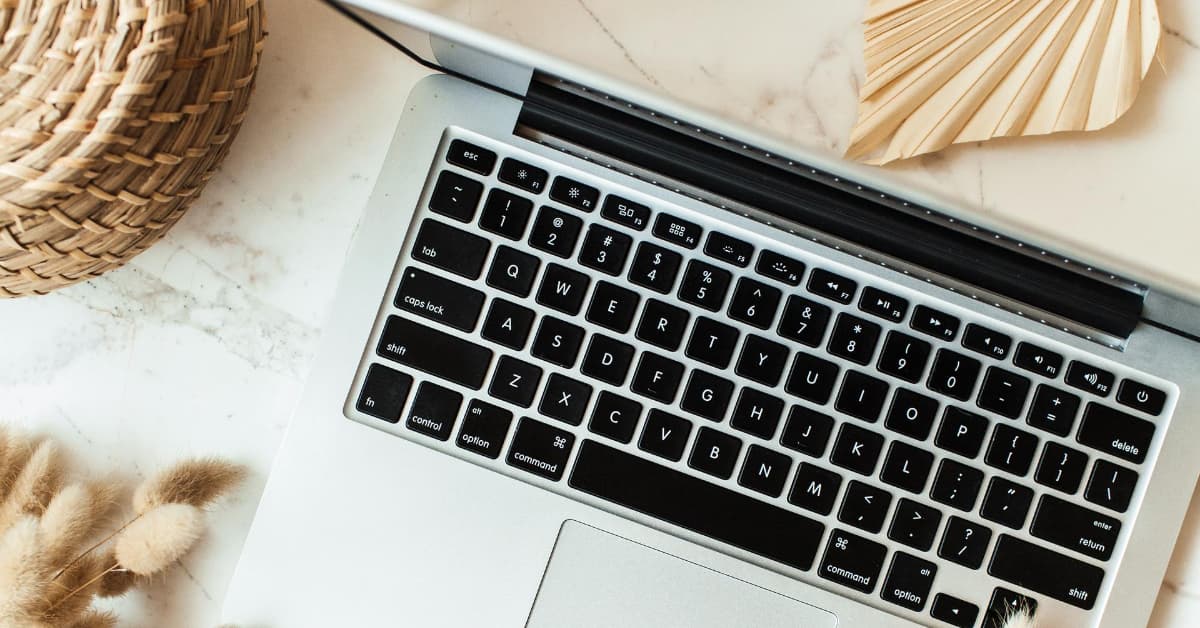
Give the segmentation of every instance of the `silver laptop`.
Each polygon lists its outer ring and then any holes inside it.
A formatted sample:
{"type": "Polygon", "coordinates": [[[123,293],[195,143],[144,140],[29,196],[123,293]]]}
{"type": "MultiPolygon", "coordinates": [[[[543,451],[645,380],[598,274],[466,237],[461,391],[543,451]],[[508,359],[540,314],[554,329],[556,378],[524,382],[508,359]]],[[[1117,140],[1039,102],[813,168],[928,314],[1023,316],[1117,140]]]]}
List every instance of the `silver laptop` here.
{"type": "Polygon", "coordinates": [[[720,119],[389,0],[353,0],[339,9],[397,46],[396,63],[424,63],[440,70],[412,90],[359,230],[308,383],[276,462],[228,598],[224,616],[242,626],[656,626],[994,626],[1013,609],[1031,609],[1046,626],[1129,627],[1146,623],[1199,470],[1200,310],[1180,296],[1042,248],[1027,234],[987,230],[953,207],[885,184],[870,170],[811,155],[720,119]]]}

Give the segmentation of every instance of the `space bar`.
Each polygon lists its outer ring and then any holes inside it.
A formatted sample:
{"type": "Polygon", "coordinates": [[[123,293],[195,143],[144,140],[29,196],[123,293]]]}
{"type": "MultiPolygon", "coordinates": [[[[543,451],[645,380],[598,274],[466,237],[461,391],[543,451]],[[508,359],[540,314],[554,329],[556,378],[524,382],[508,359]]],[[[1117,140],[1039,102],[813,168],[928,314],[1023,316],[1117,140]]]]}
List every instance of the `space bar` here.
{"type": "Polygon", "coordinates": [[[824,530],[824,525],[808,518],[587,439],[583,444],[569,480],[571,486],[594,496],[632,509],[748,551],[802,570],[812,567],[824,530]]]}

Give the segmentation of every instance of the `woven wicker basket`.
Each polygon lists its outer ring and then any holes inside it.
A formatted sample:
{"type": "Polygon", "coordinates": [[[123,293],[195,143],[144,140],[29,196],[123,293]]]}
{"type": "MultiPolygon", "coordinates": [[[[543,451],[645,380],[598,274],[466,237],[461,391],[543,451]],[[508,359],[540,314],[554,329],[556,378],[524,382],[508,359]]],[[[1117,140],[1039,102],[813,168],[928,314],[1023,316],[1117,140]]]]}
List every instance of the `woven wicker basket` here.
{"type": "Polygon", "coordinates": [[[244,117],[255,77],[264,37],[262,0],[0,0],[0,167],[0,297],[41,293],[95,276],[119,266],[158,240],[183,214],[221,162],[244,117]]]}

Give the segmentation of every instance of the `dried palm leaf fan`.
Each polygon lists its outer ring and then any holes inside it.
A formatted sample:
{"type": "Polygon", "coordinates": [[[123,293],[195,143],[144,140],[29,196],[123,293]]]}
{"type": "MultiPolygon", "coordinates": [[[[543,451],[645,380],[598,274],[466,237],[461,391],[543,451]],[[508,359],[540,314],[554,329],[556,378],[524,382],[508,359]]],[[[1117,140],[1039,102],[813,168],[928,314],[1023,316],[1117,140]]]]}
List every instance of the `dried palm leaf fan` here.
{"type": "Polygon", "coordinates": [[[874,163],[884,163],[942,149],[948,145],[1000,137],[1102,129],[1130,109],[1154,57],[1162,30],[1155,0],[870,0],[865,24],[866,81],[860,92],[860,112],[846,155],[874,163]]]}
{"type": "Polygon", "coordinates": [[[0,0],[0,194],[0,297],[40,293],[95,276],[120,265],[159,239],[182,215],[221,162],[244,117],[263,43],[263,10],[260,0],[0,0]]]}

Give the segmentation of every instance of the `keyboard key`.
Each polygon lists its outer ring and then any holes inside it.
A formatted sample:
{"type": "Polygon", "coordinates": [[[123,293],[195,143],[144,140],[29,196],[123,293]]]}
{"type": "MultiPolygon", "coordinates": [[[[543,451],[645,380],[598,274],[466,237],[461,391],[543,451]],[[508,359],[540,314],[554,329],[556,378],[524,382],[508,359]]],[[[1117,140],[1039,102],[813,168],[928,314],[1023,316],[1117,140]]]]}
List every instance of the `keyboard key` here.
{"type": "Polygon", "coordinates": [[[888,484],[916,494],[922,493],[931,470],[934,456],[927,451],[920,449],[899,441],[893,441],[890,446],[879,479],[888,484]]]}
{"type": "Polygon", "coordinates": [[[630,327],[641,298],[634,292],[605,281],[598,282],[586,314],[587,320],[618,333],[626,333],[630,327]]]}
{"type": "Polygon", "coordinates": [[[1094,607],[1104,576],[1103,570],[1045,548],[1002,533],[995,547],[988,569],[990,575],[1086,610],[1094,607]]]}
{"type": "Polygon", "coordinates": [[[949,595],[938,593],[934,598],[930,613],[932,617],[957,628],[973,628],[979,611],[978,606],[949,595]]]}
{"type": "Polygon", "coordinates": [[[1012,341],[1011,337],[979,325],[973,324],[968,324],[963,336],[962,345],[966,348],[981,354],[1000,360],[1005,360],[1010,352],[1012,341]]]}
{"type": "Polygon", "coordinates": [[[1014,364],[1023,369],[1052,379],[1056,378],[1062,367],[1064,359],[1062,355],[1027,342],[1022,342],[1018,344],[1014,358],[1014,364]]]}
{"type": "Polygon", "coordinates": [[[1034,476],[1037,482],[1068,494],[1074,494],[1081,483],[1088,460],[1088,456],[1082,452],[1053,442],[1047,442],[1044,448],[1034,476]]]}
{"type": "Polygon", "coordinates": [[[579,353],[585,333],[583,328],[553,317],[546,316],[542,318],[539,328],[532,343],[531,352],[535,357],[566,368],[571,368],[574,364],[579,353]]]}
{"type": "Polygon", "coordinates": [[[985,462],[989,465],[1008,472],[1018,476],[1023,476],[1027,473],[1035,455],[1039,441],[1037,437],[1030,433],[1002,424],[998,424],[994,431],[985,456],[985,462]]]}
{"type": "Polygon", "coordinates": [[[540,266],[540,261],[536,257],[507,246],[500,245],[497,249],[486,280],[488,285],[517,296],[524,297],[528,296],[531,292],[534,280],[540,266]]]}
{"type": "Polygon", "coordinates": [[[781,296],[780,290],[757,281],[745,278],[738,280],[728,311],[728,315],[735,320],[763,329],[768,329],[773,321],[781,296]]]}
{"type": "Polygon", "coordinates": [[[787,364],[789,350],[783,345],[752,334],[747,336],[740,354],[735,371],[739,375],[770,387],[777,385],[787,364]]]}
{"type": "Polygon", "coordinates": [[[582,220],[577,217],[550,207],[542,207],[538,213],[528,239],[530,246],[563,258],[568,258],[572,255],[582,227],[582,220]]]}
{"type": "Polygon", "coordinates": [[[394,316],[388,316],[377,350],[378,355],[415,369],[476,390],[481,387],[493,355],[491,350],[464,340],[456,336],[394,316]]]}
{"type": "Polygon", "coordinates": [[[681,399],[680,405],[681,409],[701,417],[717,422],[722,421],[731,401],[735,385],[730,381],[699,369],[693,369],[681,399]]]}
{"type": "Polygon", "coordinates": [[[747,267],[753,255],[754,247],[749,243],[720,232],[712,231],[706,241],[704,251],[706,255],[721,260],[739,267],[747,267]]]}
{"type": "Polygon", "coordinates": [[[592,225],[588,230],[579,254],[579,263],[586,267],[594,269],[612,276],[617,276],[621,274],[632,243],[632,238],[615,230],[599,225],[592,225]]]}
{"type": "Polygon", "coordinates": [[[791,295],[788,299],[777,330],[780,336],[801,343],[810,347],[820,346],[832,312],[828,307],[797,295],[791,295]]]}
{"type": "Polygon", "coordinates": [[[927,385],[930,389],[947,395],[961,401],[966,401],[971,397],[981,365],[979,361],[948,350],[943,349],[938,351],[927,385]]]}
{"type": "Polygon", "coordinates": [[[573,447],[575,436],[569,432],[524,416],[518,423],[507,457],[507,463],[511,466],[557,481],[561,478],[573,447]]]}
{"type": "Polygon", "coordinates": [[[694,260],[689,263],[678,292],[678,299],[713,312],[720,311],[731,282],[731,274],[725,270],[704,262],[694,260]]]}
{"type": "Polygon", "coordinates": [[[510,348],[517,350],[521,350],[529,336],[535,314],[532,310],[512,303],[502,299],[496,298],[493,302],[480,331],[482,337],[510,348]]]}
{"type": "Polygon", "coordinates": [[[648,206],[611,194],[606,197],[600,215],[606,219],[639,231],[643,230],[649,222],[651,211],[648,206]]]}
{"type": "Polygon", "coordinates": [[[591,280],[587,275],[560,265],[552,263],[547,266],[540,285],[536,297],[538,303],[572,316],[579,313],[591,280]]]}
{"type": "Polygon", "coordinates": [[[1002,588],[998,586],[994,591],[989,604],[988,610],[985,616],[983,628],[1004,628],[1005,619],[1015,612],[1025,610],[1031,618],[1035,614],[1038,604],[1036,599],[1002,588]]]}
{"type": "Polygon", "coordinates": [[[1049,385],[1042,384],[1037,387],[1027,418],[1028,424],[1032,426],[1059,436],[1066,436],[1071,433],[1080,404],[1080,398],[1073,394],[1065,392],[1049,385]]]}
{"type": "Polygon", "coordinates": [[[816,267],[810,275],[807,287],[810,292],[843,304],[848,304],[853,300],[857,287],[857,283],[850,279],[816,267]]]}
{"type": "Polygon", "coordinates": [[[588,440],[583,443],[570,478],[570,486],[589,494],[801,570],[811,570],[825,527],[814,520],[607,446],[588,440]]]}
{"type": "Polygon", "coordinates": [[[797,352],[785,386],[787,392],[819,405],[825,404],[831,396],[840,368],[833,363],[803,352],[797,352]]]}
{"type": "Polygon", "coordinates": [[[750,445],[738,481],[739,485],[772,497],[778,497],[783,491],[792,463],[792,459],[785,455],[757,445],[750,445]]]}
{"type": "Polygon", "coordinates": [[[659,213],[655,221],[653,232],[656,237],[690,249],[696,248],[700,241],[703,230],[698,224],[664,213],[659,213]]]}
{"type": "Polygon", "coordinates": [[[788,500],[792,504],[822,515],[827,515],[831,512],[837,497],[842,480],[840,475],[809,463],[803,462],[799,465],[788,500]]]}
{"type": "Polygon", "coordinates": [[[503,356],[499,360],[488,392],[494,397],[522,407],[530,407],[542,375],[541,368],[508,356],[503,356]]]}
{"type": "Polygon", "coordinates": [[[522,238],[532,212],[533,203],[527,199],[510,193],[500,189],[492,189],[489,195],[479,220],[480,228],[515,241],[522,238]]]}
{"type": "Polygon", "coordinates": [[[836,528],[831,534],[819,572],[820,577],[864,593],[871,593],[874,589],[887,553],[886,547],[881,544],[862,538],[836,528]]]}
{"type": "Polygon", "coordinates": [[[981,517],[1016,530],[1022,529],[1034,496],[1033,490],[1000,477],[993,477],[990,481],[980,511],[981,517]]]}
{"type": "Polygon", "coordinates": [[[932,547],[942,516],[940,512],[936,509],[902,497],[899,501],[888,532],[888,537],[893,540],[922,551],[926,551],[932,547]]]}
{"type": "Polygon", "coordinates": [[[881,592],[883,599],[914,611],[922,611],[930,594],[937,567],[933,563],[902,552],[895,552],[881,592]]]}
{"type": "Polygon", "coordinates": [[[882,436],[874,432],[868,431],[848,423],[844,423],[841,427],[829,460],[834,464],[866,476],[872,475],[881,452],[884,440],[882,436]]]}
{"type": "Polygon", "coordinates": [[[993,532],[986,527],[952,515],[949,519],[938,550],[938,556],[975,570],[980,567],[993,532]]]}
{"type": "Polygon", "coordinates": [[[692,428],[692,423],[686,419],[655,409],[651,409],[648,416],[639,444],[640,449],[672,461],[677,461],[681,459],[689,439],[692,428]]]}
{"type": "Polygon", "coordinates": [[[835,404],[836,409],[850,416],[872,423],[878,420],[888,393],[889,388],[886,382],[857,371],[848,371],[844,379],[835,404]]]}
{"type": "Polygon", "coordinates": [[[473,217],[483,192],[483,184],[455,172],[447,170],[440,173],[429,201],[429,206],[432,211],[449,217],[462,222],[469,222],[473,217]]]}
{"type": "Polygon", "coordinates": [[[1079,361],[1071,361],[1068,366],[1065,380],[1068,385],[1105,398],[1114,386],[1115,377],[1111,372],[1079,361]]]}
{"type": "Polygon", "coordinates": [[[549,377],[540,402],[539,411],[542,415],[560,420],[572,425],[579,425],[582,421],[584,412],[592,394],[592,387],[586,384],[557,373],[552,373],[549,377]]]}
{"type": "Polygon", "coordinates": [[[775,431],[779,423],[783,411],[784,403],[782,399],[756,390],[748,387],[743,387],[740,393],[732,414],[730,424],[734,429],[754,435],[767,440],[773,439],[775,431]]]}
{"type": "Polygon", "coordinates": [[[707,427],[701,427],[698,432],[695,444],[689,460],[689,466],[722,479],[727,479],[732,475],[742,444],[740,440],[734,437],[707,427]]]}
{"type": "Polygon", "coordinates": [[[858,307],[863,311],[887,320],[898,323],[904,320],[909,304],[906,299],[869,286],[863,288],[858,307]]]}
{"type": "Polygon", "coordinates": [[[490,248],[490,243],[481,237],[431,219],[425,218],[422,223],[410,253],[413,258],[447,271],[474,280],[480,276],[484,261],[490,248]]]}
{"type": "Polygon", "coordinates": [[[568,206],[586,212],[591,212],[597,205],[599,198],[599,190],[593,187],[565,177],[557,176],[551,184],[550,193],[551,199],[568,206]]]}
{"type": "Polygon", "coordinates": [[[1121,529],[1121,522],[1114,518],[1065,501],[1051,495],[1042,495],[1030,528],[1031,535],[1098,560],[1107,560],[1111,558],[1121,529]]]}
{"type": "Polygon", "coordinates": [[[1029,379],[1007,370],[996,367],[989,367],[987,371],[977,399],[977,405],[982,408],[1012,419],[1018,418],[1021,414],[1028,396],[1031,383],[1029,379]]]}
{"type": "Polygon", "coordinates": [[[891,493],[852,479],[848,485],[838,516],[840,521],[875,534],[881,530],[892,499],[891,493]]]}
{"type": "Polygon", "coordinates": [[[665,404],[669,404],[673,401],[681,382],[684,369],[682,364],[653,353],[647,352],[642,355],[632,380],[630,388],[635,392],[665,404]]]}
{"type": "Polygon", "coordinates": [[[942,459],[929,496],[937,502],[945,504],[966,512],[972,511],[983,480],[983,473],[975,469],[949,459],[942,459]]]}
{"type": "Polygon", "coordinates": [[[623,384],[628,373],[635,351],[631,345],[619,341],[600,334],[594,334],[591,338],[590,342],[581,365],[581,372],[586,375],[612,385],[619,386],[623,384]]]}
{"type": "Polygon", "coordinates": [[[698,317],[695,324],[686,349],[686,356],[717,368],[724,368],[728,366],[739,339],[739,333],[735,328],[705,317],[698,317]]]}
{"type": "Polygon", "coordinates": [[[906,389],[898,389],[895,394],[884,425],[891,430],[918,440],[925,440],[929,435],[939,408],[938,402],[931,398],[906,389]]]}
{"type": "Polygon", "coordinates": [[[1088,501],[1118,512],[1125,512],[1130,502],[1138,480],[1138,473],[1103,460],[1097,460],[1084,493],[1084,498],[1088,501]]]}
{"type": "Polygon", "coordinates": [[[493,168],[496,160],[496,153],[462,140],[456,140],[451,141],[446,157],[447,161],[453,164],[483,175],[489,174],[493,168]]]}
{"type": "Polygon", "coordinates": [[[881,332],[880,326],[849,314],[842,313],[838,315],[828,346],[829,352],[861,365],[865,365],[870,362],[881,332]]]}
{"type": "Polygon", "coordinates": [[[648,288],[662,294],[670,293],[682,259],[678,253],[648,242],[643,242],[639,244],[628,275],[629,280],[634,284],[648,288]]]}
{"type": "Polygon", "coordinates": [[[507,158],[502,161],[498,176],[501,181],[535,194],[540,193],[544,188],[549,175],[545,170],[512,158],[507,158]]]}
{"type": "Polygon", "coordinates": [[[986,418],[949,405],[945,411],[942,422],[934,443],[941,448],[968,458],[973,458],[978,455],[982,446],[989,424],[986,418]]]}
{"type": "Polygon", "coordinates": [[[891,331],[887,336],[877,365],[880,371],[899,378],[911,383],[916,383],[921,379],[931,351],[931,345],[925,341],[919,340],[901,332],[891,331]]]}
{"type": "Polygon", "coordinates": [[[1155,417],[1161,413],[1166,399],[1166,392],[1130,379],[1124,379],[1119,386],[1116,398],[1119,403],[1146,413],[1155,417]]]}
{"type": "Polygon", "coordinates": [[[444,441],[448,439],[453,430],[462,401],[462,395],[457,392],[429,382],[422,382],[419,386],[406,421],[406,427],[413,431],[444,441]]]}
{"type": "Polygon", "coordinates": [[[356,404],[356,410],[391,423],[397,423],[409,393],[413,381],[411,376],[378,364],[373,364],[369,367],[356,404]]]}
{"type": "Polygon", "coordinates": [[[800,405],[795,405],[790,409],[788,418],[780,440],[781,444],[786,447],[807,454],[812,457],[819,459],[823,457],[831,435],[835,420],[827,415],[800,405]]]}
{"type": "Polygon", "coordinates": [[[636,430],[642,410],[642,405],[632,400],[619,396],[608,391],[602,391],[599,395],[589,423],[589,430],[622,443],[627,443],[631,441],[636,430]]]}
{"type": "Polygon", "coordinates": [[[649,299],[646,303],[636,333],[637,338],[669,351],[674,351],[679,348],[688,325],[690,315],[687,311],[656,299],[649,299]]]}
{"type": "Polygon", "coordinates": [[[457,446],[492,459],[497,459],[503,447],[513,415],[508,411],[493,405],[477,400],[472,400],[463,418],[463,422],[456,442],[457,446]]]}
{"type": "Polygon", "coordinates": [[[951,341],[956,337],[960,324],[960,320],[945,313],[923,305],[918,305],[914,310],[910,325],[913,329],[942,340],[951,341]]]}
{"type": "Polygon", "coordinates": [[[1078,442],[1114,456],[1139,464],[1144,461],[1153,438],[1155,427],[1153,423],[1117,410],[1094,403],[1088,403],[1084,411],[1082,421],[1076,436],[1078,442]]]}
{"type": "Polygon", "coordinates": [[[780,281],[790,286],[799,286],[806,266],[800,261],[764,248],[760,253],[755,269],[757,273],[763,276],[780,281]]]}
{"type": "Polygon", "coordinates": [[[471,331],[478,320],[484,297],[482,292],[415,268],[411,268],[405,271],[396,295],[395,304],[397,308],[434,320],[463,331],[471,331]]]}

